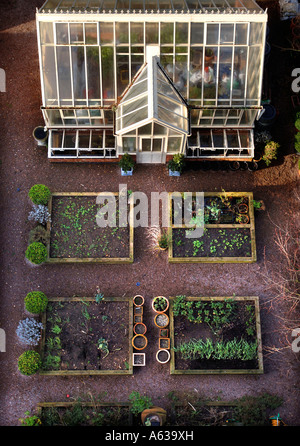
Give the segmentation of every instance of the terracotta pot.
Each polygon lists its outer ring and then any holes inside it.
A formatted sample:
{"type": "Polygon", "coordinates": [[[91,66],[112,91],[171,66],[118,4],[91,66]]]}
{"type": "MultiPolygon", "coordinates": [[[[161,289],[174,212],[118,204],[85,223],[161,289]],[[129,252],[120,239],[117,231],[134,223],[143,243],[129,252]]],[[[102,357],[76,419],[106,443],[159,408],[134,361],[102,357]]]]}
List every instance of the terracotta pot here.
{"type": "Polygon", "coordinates": [[[160,349],[162,350],[158,350],[156,356],[157,361],[161,363],[162,364],[167,363],[170,359],[170,353],[169,351],[165,349],[160,349]]]}
{"type": "Polygon", "coordinates": [[[240,214],[247,214],[248,212],[248,205],[246,203],[242,203],[238,205],[238,209],[240,214]]]}
{"type": "Polygon", "coordinates": [[[166,350],[170,349],[170,338],[160,337],[159,340],[159,349],[168,349],[166,350]]]}
{"type": "Polygon", "coordinates": [[[159,313],[155,315],[154,321],[155,325],[159,328],[164,328],[168,326],[169,324],[169,317],[167,314],[163,313],[159,313]]]}
{"type": "Polygon", "coordinates": [[[147,331],[147,327],[144,323],[140,322],[134,325],[133,330],[136,335],[140,335],[140,334],[144,335],[147,331]]]}
{"type": "Polygon", "coordinates": [[[240,214],[240,217],[242,217],[244,221],[242,221],[238,220],[239,223],[242,224],[248,224],[250,219],[249,220],[249,216],[245,214],[240,214]]]}
{"type": "Polygon", "coordinates": [[[132,345],[134,349],[138,350],[142,350],[147,347],[148,341],[148,340],[145,335],[139,334],[137,335],[135,335],[132,339],[132,345]]]}
{"type": "Polygon", "coordinates": [[[144,297],[140,295],[135,295],[137,296],[134,296],[133,300],[133,304],[136,306],[140,306],[144,304],[144,297]]]}
{"type": "Polygon", "coordinates": [[[153,311],[154,311],[159,314],[162,313],[164,313],[168,310],[169,306],[169,301],[166,297],[162,296],[156,296],[152,301],[152,307],[153,311]],[[157,299],[164,299],[166,301],[166,305],[165,309],[160,311],[156,310],[154,306],[156,298],[157,299]]]}

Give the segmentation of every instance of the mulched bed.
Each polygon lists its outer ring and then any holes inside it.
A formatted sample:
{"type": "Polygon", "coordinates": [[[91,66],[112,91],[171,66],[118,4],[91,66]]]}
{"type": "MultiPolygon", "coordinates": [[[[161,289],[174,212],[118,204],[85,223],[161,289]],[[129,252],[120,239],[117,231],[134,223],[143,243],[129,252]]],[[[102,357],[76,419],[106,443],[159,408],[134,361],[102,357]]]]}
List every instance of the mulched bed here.
{"type": "Polygon", "coordinates": [[[205,228],[202,237],[194,238],[186,238],[186,229],[180,228],[173,228],[172,231],[173,257],[251,257],[251,234],[249,228],[205,228]]]}
{"type": "Polygon", "coordinates": [[[83,300],[76,302],[52,302],[48,305],[47,316],[43,370],[126,370],[129,360],[129,336],[128,332],[129,318],[128,302],[92,302],[83,300]],[[107,341],[109,353],[98,349],[98,341],[101,337],[107,341]],[[61,349],[52,348],[52,343],[58,337],[60,341],[61,349]],[[58,355],[59,360],[56,364],[50,359],[58,355]]]}
{"type": "MultiPolygon", "coordinates": [[[[102,206],[96,204],[96,196],[53,196],[52,201],[51,224],[50,253],[50,258],[124,258],[129,257],[129,226],[125,227],[106,227],[102,228],[97,225],[96,216],[102,206]]],[[[118,200],[116,200],[116,208],[118,213],[118,200]]]]}
{"type": "Polygon", "coordinates": [[[227,420],[233,419],[234,407],[230,406],[226,406],[192,405],[189,404],[181,406],[175,406],[172,412],[172,425],[177,426],[222,426],[226,425],[227,420]]]}
{"type": "MultiPolygon", "coordinates": [[[[255,322],[251,323],[252,328],[252,332],[248,335],[246,330],[248,326],[247,324],[250,320],[250,312],[246,311],[246,306],[252,306],[251,314],[253,315],[254,307],[253,303],[245,301],[241,302],[237,301],[233,316],[228,324],[222,326],[215,336],[210,327],[205,322],[199,323],[192,323],[184,315],[174,316],[174,346],[175,348],[182,344],[194,339],[201,339],[204,341],[209,338],[214,342],[221,340],[225,342],[230,340],[242,338],[249,342],[256,342],[256,331],[255,322]]],[[[258,360],[248,360],[244,361],[240,360],[193,359],[183,359],[180,354],[175,352],[175,370],[182,370],[229,369],[254,369],[258,368],[258,360]]]]}

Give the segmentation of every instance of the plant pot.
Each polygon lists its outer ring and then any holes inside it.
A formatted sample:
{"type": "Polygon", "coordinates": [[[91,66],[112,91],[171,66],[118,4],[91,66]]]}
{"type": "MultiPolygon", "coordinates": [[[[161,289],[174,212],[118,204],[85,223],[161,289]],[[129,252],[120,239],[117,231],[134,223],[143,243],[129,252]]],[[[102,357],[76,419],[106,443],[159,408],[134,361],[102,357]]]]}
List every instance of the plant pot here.
{"type": "Polygon", "coordinates": [[[271,104],[264,104],[263,107],[265,110],[264,112],[258,121],[258,125],[261,127],[266,127],[270,126],[275,122],[276,116],[276,111],[275,107],[271,104]]]}
{"type": "Polygon", "coordinates": [[[168,349],[166,350],[170,349],[170,338],[168,338],[160,337],[159,340],[159,349],[168,349]]]}
{"type": "Polygon", "coordinates": [[[245,214],[241,214],[239,215],[240,219],[236,220],[241,224],[248,224],[250,219],[249,220],[249,216],[245,214]]]}
{"type": "Polygon", "coordinates": [[[132,345],[134,349],[138,350],[142,350],[147,347],[148,341],[148,340],[145,335],[139,334],[140,335],[135,335],[132,339],[132,345]]]}
{"type": "Polygon", "coordinates": [[[136,324],[135,324],[133,328],[134,333],[137,335],[144,335],[147,331],[147,327],[144,323],[140,322],[136,324]]]}
{"type": "Polygon", "coordinates": [[[169,170],[169,176],[173,176],[178,177],[182,174],[178,171],[172,171],[170,168],[169,170]]]}
{"type": "Polygon", "coordinates": [[[133,353],[133,366],[145,366],[146,364],[146,362],[145,353],[133,353]]]}
{"type": "Polygon", "coordinates": [[[240,166],[240,163],[237,161],[233,161],[229,163],[229,166],[230,170],[235,171],[239,170],[240,166]]]}
{"type": "Polygon", "coordinates": [[[134,315],[138,315],[142,316],[143,314],[143,306],[134,306],[134,315]]]}
{"type": "Polygon", "coordinates": [[[258,164],[257,162],[253,160],[252,162],[248,163],[248,170],[251,171],[256,171],[258,168],[258,164]]]}
{"type": "Polygon", "coordinates": [[[161,329],[159,331],[159,337],[165,338],[169,337],[169,330],[165,328],[161,329]]]}
{"type": "Polygon", "coordinates": [[[163,313],[158,313],[154,318],[154,322],[157,327],[160,328],[164,328],[168,326],[169,324],[169,318],[167,314],[163,313]]]}
{"type": "Polygon", "coordinates": [[[165,313],[168,310],[169,306],[169,301],[166,297],[162,296],[156,296],[152,301],[152,307],[153,311],[154,311],[159,314],[161,313],[165,313]],[[162,310],[157,310],[155,307],[155,302],[159,299],[163,299],[165,302],[165,308],[162,310]]]}
{"type": "Polygon", "coordinates": [[[238,210],[240,214],[247,214],[248,212],[248,205],[246,203],[242,203],[238,205],[238,210]]]}
{"type": "Polygon", "coordinates": [[[45,144],[47,140],[48,136],[48,131],[46,130],[45,132],[44,127],[39,126],[34,129],[32,134],[36,142],[41,146],[45,146],[47,144],[45,144]]]}
{"type": "Polygon", "coordinates": [[[140,295],[135,295],[137,296],[134,296],[133,300],[133,304],[136,306],[142,306],[144,303],[144,297],[140,295]]]}
{"type": "Polygon", "coordinates": [[[163,364],[167,363],[170,359],[170,353],[169,351],[165,349],[160,349],[162,350],[158,350],[156,354],[156,358],[159,363],[163,364]]]}
{"type": "Polygon", "coordinates": [[[143,316],[141,315],[135,315],[133,316],[134,320],[134,324],[141,323],[143,322],[143,316]]]}
{"type": "Polygon", "coordinates": [[[132,176],[133,174],[133,168],[129,169],[130,170],[124,171],[121,167],[121,175],[124,176],[132,176]]]}

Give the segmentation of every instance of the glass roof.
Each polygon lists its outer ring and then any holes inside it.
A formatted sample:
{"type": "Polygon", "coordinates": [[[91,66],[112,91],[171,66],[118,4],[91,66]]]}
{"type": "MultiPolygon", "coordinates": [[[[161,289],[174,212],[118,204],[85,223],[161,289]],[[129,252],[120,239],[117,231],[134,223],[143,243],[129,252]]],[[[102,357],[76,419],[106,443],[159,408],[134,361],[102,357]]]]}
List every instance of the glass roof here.
{"type": "Polygon", "coordinates": [[[153,57],[140,71],[131,85],[125,92],[116,111],[116,135],[123,134],[153,121],[178,131],[184,134],[189,134],[189,126],[187,106],[184,100],[174,86],[158,62],[158,57],[153,57]]]}
{"type": "Polygon", "coordinates": [[[91,11],[95,10],[100,12],[105,11],[110,12],[126,10],[133,11],[170,11],[182,11],[186,12],[195,10],[209,13],[212,12],[263,12],[254,0],[46,0],[39,12],[52,12],[56,10],[61,11],[91,11]]]}

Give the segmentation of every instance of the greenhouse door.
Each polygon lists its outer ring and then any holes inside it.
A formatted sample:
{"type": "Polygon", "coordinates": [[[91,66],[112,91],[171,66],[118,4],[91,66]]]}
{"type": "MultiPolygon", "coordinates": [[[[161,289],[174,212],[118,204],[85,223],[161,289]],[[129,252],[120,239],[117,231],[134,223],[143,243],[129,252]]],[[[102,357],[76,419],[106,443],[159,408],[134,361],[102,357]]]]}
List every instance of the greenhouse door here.
{"type": "Polygon", "coordinates": [[[139,149],[137,153],[137,163],[165,163],[165,153],[164,149],[165,145],[165,137],[139,137],[139,149]]]}

